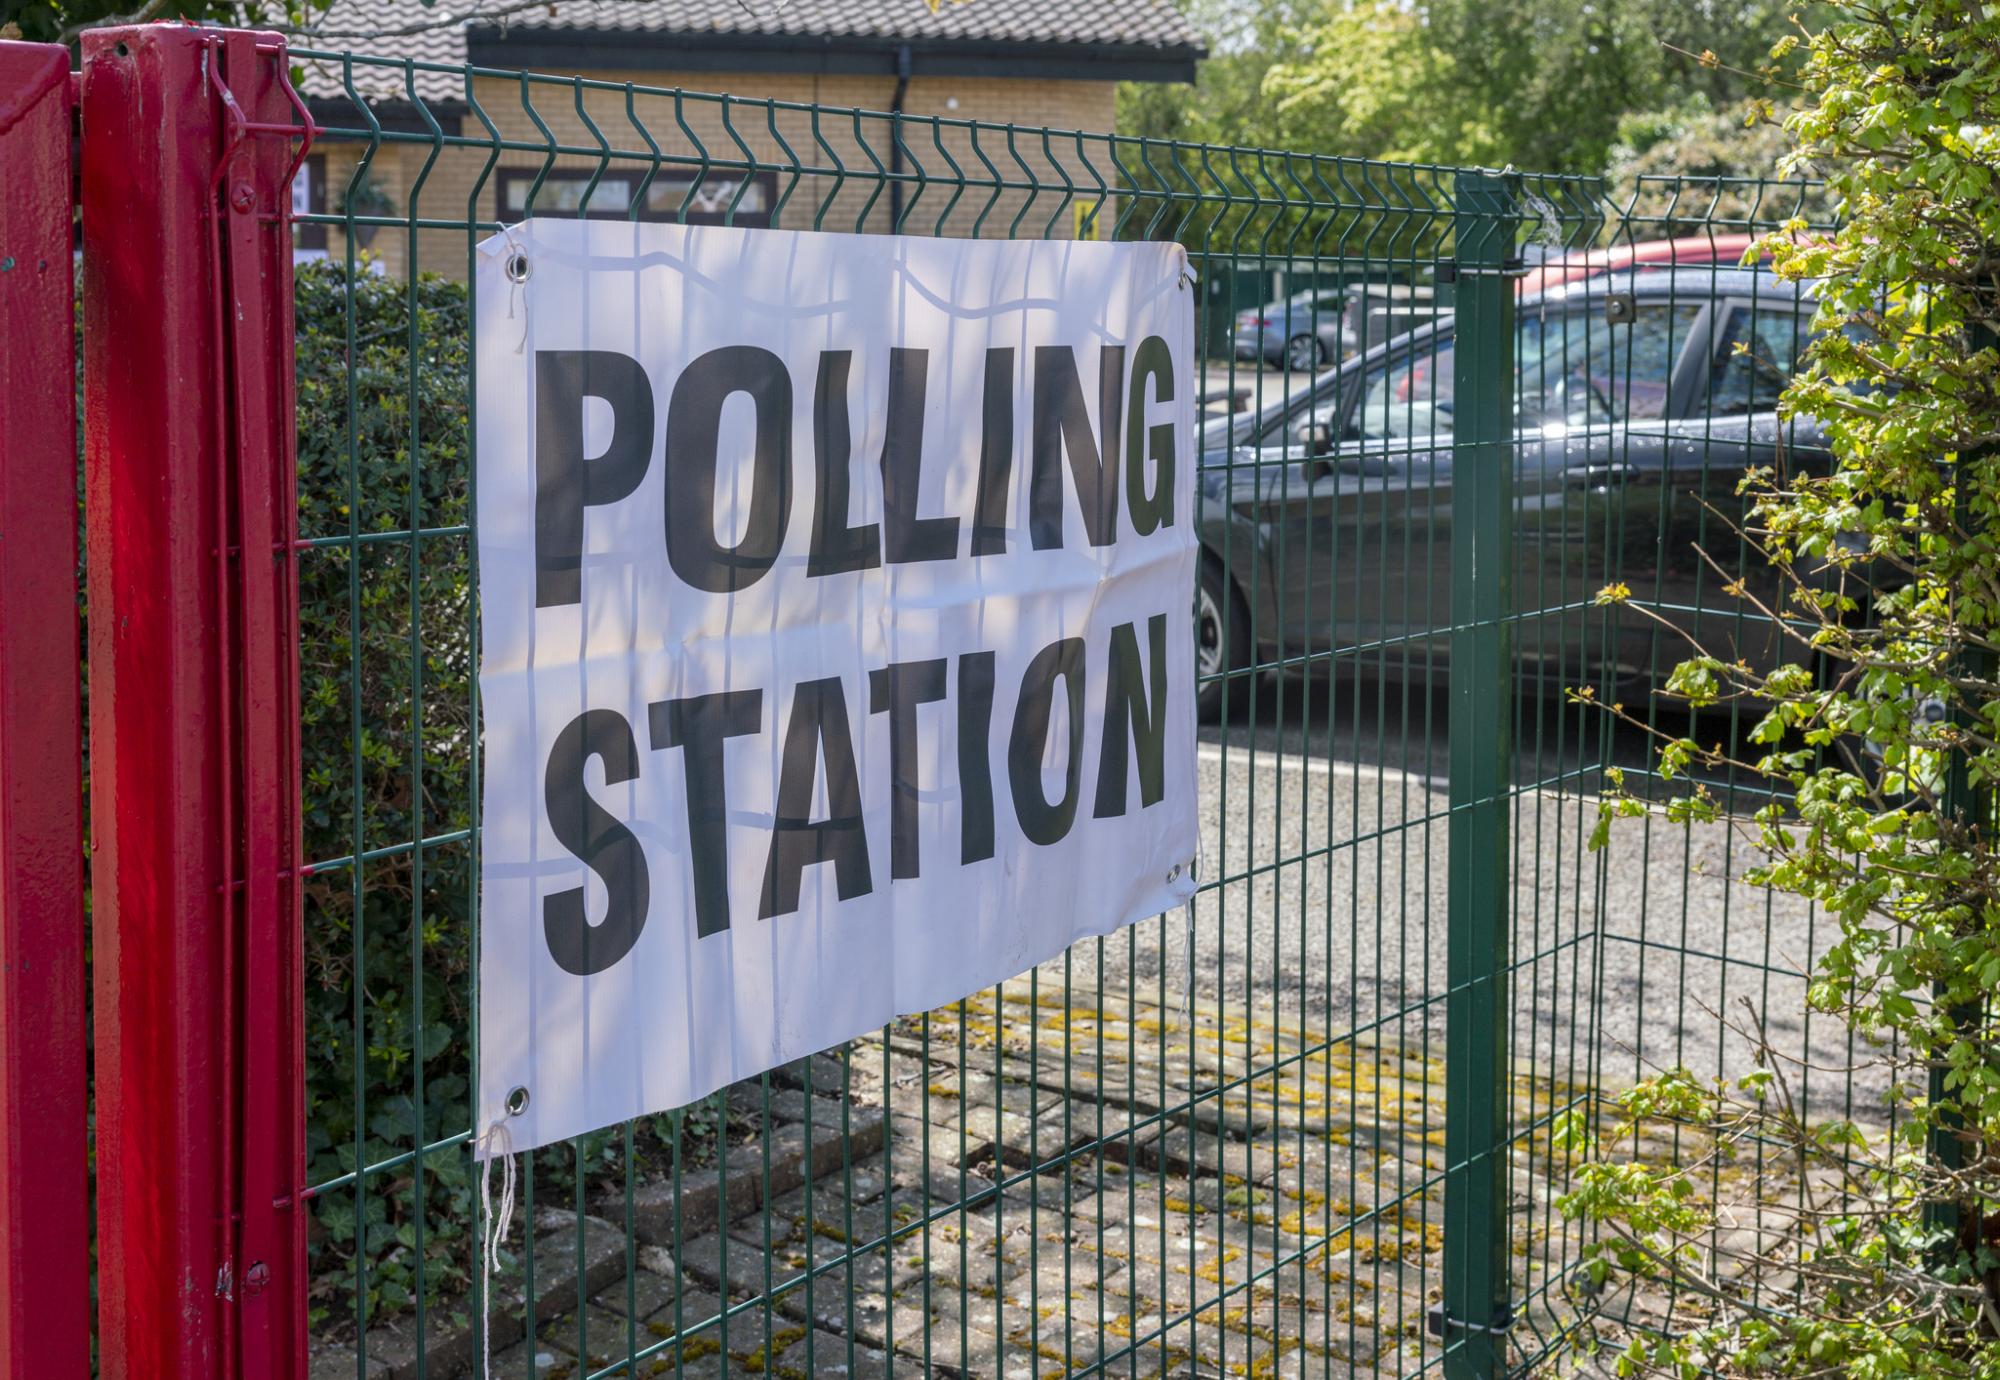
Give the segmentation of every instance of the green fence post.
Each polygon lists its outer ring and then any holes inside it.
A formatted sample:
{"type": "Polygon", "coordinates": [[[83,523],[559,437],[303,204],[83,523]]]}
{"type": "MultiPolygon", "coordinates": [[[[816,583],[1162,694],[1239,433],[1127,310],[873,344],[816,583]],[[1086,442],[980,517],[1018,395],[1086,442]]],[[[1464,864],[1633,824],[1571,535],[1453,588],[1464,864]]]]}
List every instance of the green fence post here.
{"type": "Polygon", "coordinates": [[[1455,181],[1454,390],[1451,492],[1452,614],[1449,672],[1449,827],[1445,1220],[1442,1312],[1432,1320],[1445,1342],[1445,1374],[1453,1380],[1484,1380],[1504,1373],[1504,1330],[1510,1318],[1507,1241],[1509,836],[1511,641],[1509,634],[1514,401],[1513,226],[1513,177],[1468,171],[1455,181]]]}

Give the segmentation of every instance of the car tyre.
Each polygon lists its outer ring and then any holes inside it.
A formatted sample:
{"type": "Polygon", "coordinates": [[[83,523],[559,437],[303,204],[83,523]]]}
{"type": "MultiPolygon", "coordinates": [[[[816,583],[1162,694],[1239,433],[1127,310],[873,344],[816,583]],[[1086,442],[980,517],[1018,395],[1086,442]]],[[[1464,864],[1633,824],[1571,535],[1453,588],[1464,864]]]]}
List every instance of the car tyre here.
{"type": "Polygon", "coordinates": [[[1223,715],[1225,690],[1235,681],[1232,702],[1240,707],[1248,691],[1249,677],[1229,674],[1246,671],[1253,663],[1248,611],[1215,560],[1204,558],[1200,565],[1196,591],[1195,648],[1198,717],[1204,722],[1214,722],[1223,715]]]}
{"type": "Polygon", "coordinates": [[[1287,343],[1285,351],[1285,361],[1288,367],[1297,372],[1313,371],[1323,367],[1328,363],[1327,352],[1322,342],[1314,334],[1301,334],[1291,338],[1287,343]]]}

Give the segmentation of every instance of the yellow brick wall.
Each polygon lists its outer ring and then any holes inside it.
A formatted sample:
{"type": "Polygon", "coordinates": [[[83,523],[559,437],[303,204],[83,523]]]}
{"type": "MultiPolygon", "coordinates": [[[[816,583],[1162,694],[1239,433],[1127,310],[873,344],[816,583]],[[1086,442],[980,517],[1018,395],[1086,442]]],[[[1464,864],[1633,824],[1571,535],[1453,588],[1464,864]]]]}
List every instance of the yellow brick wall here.
{"type": "MultiPolygon", "coordinates": [[[[1075,233],[1078,207],[1098,203],[1097,180],[1117,181],[1105,142],[1043,135],[1043,130],[1110,132],[1115,119],[1115,83],[1044,79],[917,77],[909,83],[902,126],[906,169],[933,180],[927,188],[905,190],[905,230],[922,234],[1067,237],[1075,233]],[[932,117],[1034,126],[1014,135],[929,124],[932,117]],[[1080,194],[1064,202],[1064,172],[1080,194]],[[955,177],[967,184],[954,201],[955,177]]],[[[891,198],[868,154],[890,163],[891,123],[864,116],[858,137],[853,115],[776,108],[766,101],[884,110],[895,83],[890,77],[706,73],[681,77],[689,91],[728,92],[731,102],[641,92],[632,107],[666,159],[700,154],[685,125],[714,158],[742,159],[733,131],[758,161],[807,170],[795,180],[782,171],[774,178],[780,228],[887,231],[891,223],[891,198]]],[[[452,221],[502,219],[499,195],[503,172],[540,169],[546,156],[531,150],[505,150],[475,200],[470,200],[490,153],[484,148],[445,148],[413,197],[419,218],[452,221]]],[[[578,109],[575,87],[534,85],[531,114],[518,83],[493,79],[478,81],[475,95],[505,141],[544,146],[536,114],[562,146],[598,147],[578,109]]],[[[644,138],[627,116],[624,91],[585,90],[583,108],[616,152],[606,176],[627,178],[633,188],[651,165],[644,138]]],[[[429,145],[384,144],[375,161],[376,176],[394,198],[396,215],[407,215],[429,145]]],[[[416,245],[419,267],[457,277],[466,274],[468,240],[463,230],[419,230],[416,245]]],[[[318,146],[326,154],[327,206],[336,213],[362,144],[329,139],[318,146]]],[[[389,274],[402,275],[409,260],[410,233],[402,228],[383,228],[369,247],[389,274]]],[[[594,169],[599,159],[561,156],[556,168],[594,169]]],[[[461,133],[484,141],[485,131],[476,115],[465,116],[461,133]]],[[[676,73],[644,73],[647,86],[673,86],[676,73]]],[[[329,230],[329,252],[344,254],[341,231],[329,230]]],[[[621,82],[635,74],[593,72],[584,77],[621,82]]],[[[661,192],[677,207],[687,182],[661,192]]],[[[1100,214],[1108,234],[1109,205],[1100,214]]]]}

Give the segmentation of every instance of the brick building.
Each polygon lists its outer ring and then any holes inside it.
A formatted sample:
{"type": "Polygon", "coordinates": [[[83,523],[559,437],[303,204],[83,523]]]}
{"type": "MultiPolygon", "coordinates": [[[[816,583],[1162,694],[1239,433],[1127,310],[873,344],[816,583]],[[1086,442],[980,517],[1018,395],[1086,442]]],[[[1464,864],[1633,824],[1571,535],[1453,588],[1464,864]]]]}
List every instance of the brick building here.
{"type": "MultiPolygon", "coordinates": [[[[371,213],[396,219],[514,222],[533,212],[639,217],[875,232],[900,224],[919,233],[1097,235],[1116,209],[1103,190],[1118,184],[1114,97],[1119,81],[1190,81],[1203,51],[1198,36],[1170,0],[966,0],[931,13],[922,0],[563,0],[525,7],[516,0],[340,0],[291,39],[295,50],[392,58],[393,66],[302,55],[302,90],[320,124],[349,132],[380,126],[380,142],[336,134],[317,145],[294,195],[314,210],[345,211],[362,161],[366,182],[387,196],[371,213]],[[549,81],[464,75],[464,65],[555,74],[549,81]],[[872,114],[835,118],[812,106],[857,107],[872,114]],[[994,125],[1035,125],[1019,135],[994,125]]],[[[391,273],[406,264],[413,235],[423,268],[464,273],[464,236],[404,224],[357,232],[391,273]]],[[[341,228],[320,226],[300,231],[305,252],[344,253],[341,228]]]]}

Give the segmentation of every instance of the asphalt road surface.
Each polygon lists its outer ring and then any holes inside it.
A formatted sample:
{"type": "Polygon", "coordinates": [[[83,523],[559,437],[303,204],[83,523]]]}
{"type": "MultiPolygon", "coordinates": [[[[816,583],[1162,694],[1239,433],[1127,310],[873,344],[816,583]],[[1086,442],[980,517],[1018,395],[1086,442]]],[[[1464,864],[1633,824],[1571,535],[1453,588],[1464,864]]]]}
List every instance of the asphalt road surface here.
{"type": "MultiPolygon", "coordinates": [[[[1112,993],[1187,994],[1225,1007],[1255,1007],[1444,1054],[1449,833],[1447,705],[1442,697],[1388,683],[1292,681],[1263,689],[1236,722],[1204,727],[1197,750],[1204,888],[1195,905],[1191,962],[1186,915],[1164,916],[1104,942],[1101,980],[1112,993]]],[[[1844,1029],[1805,1010],[1805,975],[1836,929],[1798,901],[1735,881],[1755,855],[1741,829],[1725,824],[1684,828],[1655,819],[1615,821],[1604,849],[1589,849],[1605,762],[1640,768],[1650,757],[1642,732],[1609,730],[1587,710],[1534,701],[1516,713],[1511,821],[1512,963],[1510,1033],[1515,1061],[1569,1081],[1624,1085],[1647,1072],[1679,1064],[1701,1075],[1737,1076],[1753,1068],[1749,1041],[1723,1024],[1762,1021],[1774,1048],[1814,1065],[1787,1067],[1814,1114],[1884,1120],[1887,1077],[1874,1066],[1853,1074],[1844,1029]]],[[[1083,945],[1073,975],[1084,981],[1098,951],[1083,945]]],[[[1746,792],[1736,798],[1745,814],[1759,802],[1746,792]]]]}

